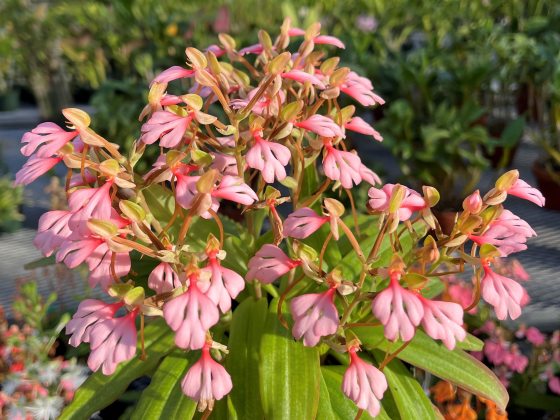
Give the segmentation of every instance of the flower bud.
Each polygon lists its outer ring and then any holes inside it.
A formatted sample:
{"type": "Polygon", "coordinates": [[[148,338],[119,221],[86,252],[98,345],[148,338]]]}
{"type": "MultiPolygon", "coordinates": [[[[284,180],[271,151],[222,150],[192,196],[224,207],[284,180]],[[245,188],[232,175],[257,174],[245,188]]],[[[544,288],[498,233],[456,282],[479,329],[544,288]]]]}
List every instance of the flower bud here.
{"type": "Polygon", "coordinates": [[[481,217],[473,214],[471,214],[466,219],[462,221],[459,227],[460,232],[464,233],[465,234],[470,234],[482,224],[483,220],[481,217]]]}
{"type": "Polygon", "coordinates": [[[283,120],[289,122],[294,121],[299,113],[303,107],[303,100],[299,100],[290,103],[283,106],[280,114],[283,120]]]}
{"type": "Polygon", "coordinates": [[[338,69],[333,72],[329,79],[331,87],[332,86],[336,86],[343,82],[344,79],[346,78],[350,71],[350,68],[346,67],[343,67],[338,69]]]}
{"type": "Polygon", "coordinates": [[[196,94],[186,94],[181,96],[181,99],[191,108],[198,111],[203,108],[203,98],[196,94]]]}
{"type": "Polygon", "coordinates": [[[272,50],[272,41],[270,36],[267,32],[263,30],[259,30],[258,35],[259,42],[262,46],[264,51],[271,52],[272,50]]]}
{"type": "Polygon", "coordinates": [[[468,212],[472,214],[477,214],[481,211],[483,202],[478,189],[463,200],[463,209],[468,212]]]}
{"type": "Polygon", "coordinates": [[[344,206],[342,203],[335,199],[329,198],[325,198],[323,202],[323,204],[327,212],[330,216],[339,217],[340,217],[344,214],[345,210],[344,206]]]}
{"type": "Polygon", "coordinates": [[[77,129],[82,129],[90,126],[91,120],[90,116],[84,111],[76,108],[67,108],[62,110],[62,113],[67,120],[77,129]]]}
{"type": "Polygon", "coordinates": [[[205,86],[211,87],[217,85],[217,83],[213,76],[207,71],[203,69],[199,69],[195,74],[195,79],[200,85],[205,86]]]}
{"type": "Polygon", "coordinates": [[[506,191],[512,187],[519,178],[519,174],[518,170],[510,170],[498,178],[495,184],[496,189],[500,191],[506,191]]]}
{"type": "Polygon", "coordinates": [[[87,226],[90,231],[94,234],[99,236],[103,238],[110,238],[114,236],[118,233],[118,229],[116,225],[107,220],[91,219],[87,220],[87,226]]]}
{"type": "Polygon", "coordinates": [[[116,298],[123,299],[126,294],[130,291],[131,291],[133,287],[131,284],[127,283],[115,283],[110,286],[108,290],[108,294],[112,297],[116,298]]]}
{"type": "Polygon", "coordinates": [[[125,294],[124,299],[123,299],[126,305],[132,306],[136,306],[142,303],[143,303],[145,296],[144,289],[141,287],[134,287],[125,294]]]}
{"type": "Polygon", "coordinates": [[[340,57],[331,57],[323,62],[320,67],[321,72],[326,75],[330,75],[336,68],[338,65],[340,61],[340,57]]]}
{"type": "Polygon", "coordinates": [[[321,24],[318,22],[313,22],[307,29],[305,33],[304,38],[306,40],[311,40],[320,34],[321,24]]]}
{"type": "Polygon", "coordinates": [[[277,75],[283,72],[291,59],[291,54],[288,52],[284,52],[277,56],[269,63],[268,68],[271,74],[277,75]]]}
{"type": "Polygon", "coordinates": [[[224,33],[219,33],[218,36],[219,41],[226,50],[234,50],[236,47],[236,43],[234,38],[229,35],[224,33]]]}
{"type": "Polygon", "coordinates": [[[436,188],[429,186],[422,186],[425,201],[430,208],[433,207],[439,202],[440,198],[440,194],[436,188]]]}
{"type": "Polygon", "coordinates": [[[214,75],[220,75],[222,72],[222,68],[219,63],[215,54],[211,51],[207,51],[206,53],[208,64],[209,67],[214,75]]]}
{"type": "Polygon", "coordinates": [[[146,218],[146,214],[143,208],[138,204],[128,200],[121,200],[119,203],[119,207],[121,211],[127,218],[136,223],[140,223],[146,218]]]}
{"type": "Polygon", "coordinates": [[[426,286],[428,282],[428,278],[418,273],[407,273],[402,276],[402,278],[409,288],[414,289],[421,289],[426,286]]]}
{"type": "Polygon", "coordinates": [[[210,169],[210,170],[203,174],[199,179],[196,184],[197,191],[201,194],[209,194],[212,190],[217,180],[219,175],[218,171],[214,169],[210,169]]]}
{"type": "Polygon", "coordinates": [[[188,47],[185,52],[193,68],[199,69],[203,69],[207,67],[207,60],[205,56],[202,52],[197,49],[192,47],[188,47]]]}
{"type": "Polygon", "coordinates": [[[109,159],[100,163],[98,167],[99,172],[105,176],[112,178],[118,175],[120,171],[120,167],[117,161],[113,159],[109,159]]]}

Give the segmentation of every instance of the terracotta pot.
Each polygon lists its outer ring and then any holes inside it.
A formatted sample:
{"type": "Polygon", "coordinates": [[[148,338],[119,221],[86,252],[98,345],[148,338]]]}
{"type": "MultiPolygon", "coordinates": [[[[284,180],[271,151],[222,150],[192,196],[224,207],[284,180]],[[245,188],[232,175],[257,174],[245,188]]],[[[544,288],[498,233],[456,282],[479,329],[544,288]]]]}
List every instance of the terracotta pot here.
{"type": "Polygon", "coordinates": [[[442,211],[440,210],[432,210],[434,215],[438,221],[444,234],[449,235],[452,231],[457,213],[457,211],[447,210],[442,211]]]}
{"type": "Polygon", "coordinates": [[[535,161],[532,168],[532,171],[537,181],[538,187],[539,189],[546,199],[545,208],[555,210],[560,210],[560,185],[554,181],[546,170],[541,161],[535,161]]]}

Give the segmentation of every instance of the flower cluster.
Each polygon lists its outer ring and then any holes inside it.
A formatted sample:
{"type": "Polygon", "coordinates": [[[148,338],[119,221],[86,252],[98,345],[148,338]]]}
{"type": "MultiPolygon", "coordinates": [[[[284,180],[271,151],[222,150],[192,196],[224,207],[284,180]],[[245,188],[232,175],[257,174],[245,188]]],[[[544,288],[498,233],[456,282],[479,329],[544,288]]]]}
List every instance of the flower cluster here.
{"type": "Polygon", "coordinates": [[[517,195],[542,205],[542,195],[519,179],[517,171],[507,172],[483,198],[477,192],[467,198],[450,236],[443,234],[430,209],[440,200],[436,189],[426,186],[420,193],[398,184],[383,184],[344,140],[354,132],[381,142],[383,137],[357,113],[353,105],[342,106],[343,101],[353,100],[364,106],[383,105],[371,82],[325,54],[325,48],[344,46],[339,39],[321,34],[319,23],[304,30],[292,27],[287,19],[275,41],[264,31],[259,32],[259,43],[239,50],[234,39],[224,33],[219,36],[220,44],[208,47],[205,52],[190,47],[186,49],[187,67],[174,66],[164,71],[151,82],[147,105],[142,112],[141,136],[128,156],[123,156],[118,146],[92,131],[88,114],[76,109],[64,109],[70,132],[48,122],[24,135],[22,152],[31,158],[17,175],[17,182],[27,184],[61,161],[69,168],[66,183],[69,209],[49,212],[42,216],[35,245],[71,268],[87,263],[90,283],[106,291],[112,302],[90,299],[83,301],[67,327],[71,344],[90,343],[89,367],[109,374],[136,354],[138,336],[136,319],[140,319],[140,341],[145,317],[163,317],[181,350],[201,351],[201,359],[190,368],[181,385],[186,395],[198,401],[200,410],[208,410],[233,388],[228,372],[211,357],[210,349],[224,350],[224,346],[213,339],[212,328],[225,320],[235,299],[252,298],[244,290],[248,284],[257,299],[264,292],[279,297],[279,318],[306,347],[324,342],[337,351],[349,353],[350,363],[342,385],[345,394],[374,417],[387,386],[383,371],[358,356],[361,345],[351,330],[355,325],[383,325],[387,340],[412,341],[418,328],[451,349],[466,336],[461,305],[432,298],[425,286],[448,273],[440,269],[452,262],[457,271],[473,266],[477,293],[494,306],[499,318],[519,316],[523,289],[517,282],[493,272],[492,265],[502,256],[524,249],[527,238],[535,235],[527,224],[502,207],[507,195],[517,195]],[[251,256],[245,271],[240,252],[229,246],[226,215],[233,211],[242,224],[251,256]],[[369,184],[366,222],[361,231],[352,188],[369,184]],[[161,154],[148,173],[135,173],[135,165],[147,147],[160,147],[161,154]],[[355,278],[329,257],[329,248],[348,248],[355,278]],[[145,281],[132,266],[140,257],[155,264],[145,281]],[[291,320],[284,319],[282,304],[288,298],[291,320]],[[263,220],[268,216],[271,235],[263,233],[263,220]],[[348,217],[342,201],[349,199],[353,213],[348,217]],[[296,48],[292,41],[304,38],[296,48]]]}
{"type": "Polygon", "coordinates": [[[60,357],[55,357],[48,351],[44,354],[51,337],[42,333],[28,324],[19,325],[15,324],[10,325],[4,316],[3,308],[0,308],[0,377],[2,384],[2,389],[0,393],[0,414],[2,418],[17,419],[27,419],[34,418],[53,419],[58,417],[64,405],[71,401],[77,388],[84,382],[88,374],[88,369],[74,360],[65,360],[60,357]]]}

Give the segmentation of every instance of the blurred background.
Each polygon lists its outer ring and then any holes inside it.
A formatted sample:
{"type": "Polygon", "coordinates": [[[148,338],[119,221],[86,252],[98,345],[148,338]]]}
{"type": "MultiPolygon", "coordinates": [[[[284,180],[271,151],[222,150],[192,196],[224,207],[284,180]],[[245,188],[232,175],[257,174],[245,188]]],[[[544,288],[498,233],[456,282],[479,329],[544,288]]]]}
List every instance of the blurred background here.
{"type": "MultiPolygon", "coordinates": [[[[184,48],[193,45],[202,50],[217,41],[217,33],[229,32],[241,47],[254,44],[261,27],[275,36],[284,17],[291,17],[294,26],[304,28],[316,20],[322,23],[322,33],[339,37],[347,47],[339,52],[342,62],[373,81],[376,91],[388,102],[382,107],[362,111],[362,118],[373,123],[386,139],[381,145],[359,137],[351,139],[367,165],[379,173],[386,182],[400,182],[417,189],[424,184],[436,186],[447,200],[439,205],[442,220],[461,205],[461,198],[475,189],[487,189],[496,176],[513,167],[520,169],[523,179],[540,187],[548,202],[544,210],[513,198],[511,210],[530,223],[539,235],[518,258],[531,280],[525,284],[530,297],[521,322],[549,333],[560,327],[560,290],[558,278],[560,251],[560,2],[554,0],[370,0],[347,2],[332,0],[311,1],[207,0],[72,0],[0,0],[0,304],[4,306],[8,319],[20,319],[11,302],[22,297],[22,284],[34,283],[35,290],[23,290],[47,308],[41,321],[55,332],[60,314],[72,310],[83,297],[92,295],[81,275],[41,260],[32,243],[39,216],[46,210],[60,208],[65,200],[58,172],[44,177],[24,190],[12,186],[14,175],[26,160],[19,153],[21,135],[42,121],[62,122],[60,108],[78,106],[93,114],[93,129],[127,149],[139,134],[138,116],[147,100],[147,85],[162,69],[185,63],[184,48]],[[57,298],[45,300],[53,291],[57,298]]],[[[152,163],[147,156],[145,167],[152,163]]]]}

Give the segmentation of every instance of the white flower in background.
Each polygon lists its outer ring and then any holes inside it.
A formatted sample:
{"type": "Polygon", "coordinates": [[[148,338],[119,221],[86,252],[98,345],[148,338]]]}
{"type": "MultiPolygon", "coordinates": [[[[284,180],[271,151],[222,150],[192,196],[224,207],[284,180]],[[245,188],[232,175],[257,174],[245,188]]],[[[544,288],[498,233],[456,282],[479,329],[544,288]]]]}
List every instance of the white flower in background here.
{"type": "Polygon", "coordinates": [[[63,397],[55,396],[50,397],[40,398],[35,400],[31,406],[26,408],[35,420],[55,420],[59,415],[63,407],[64,403],[63,397]]]}

